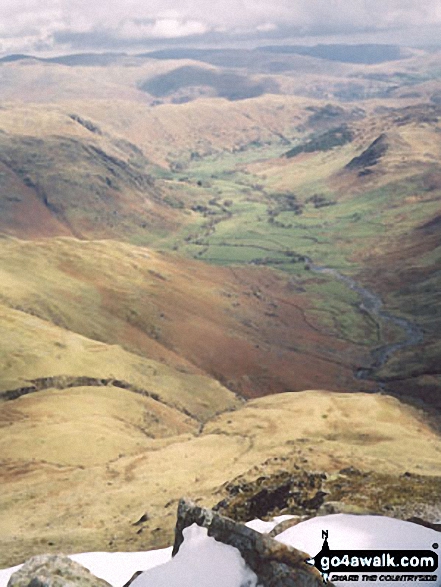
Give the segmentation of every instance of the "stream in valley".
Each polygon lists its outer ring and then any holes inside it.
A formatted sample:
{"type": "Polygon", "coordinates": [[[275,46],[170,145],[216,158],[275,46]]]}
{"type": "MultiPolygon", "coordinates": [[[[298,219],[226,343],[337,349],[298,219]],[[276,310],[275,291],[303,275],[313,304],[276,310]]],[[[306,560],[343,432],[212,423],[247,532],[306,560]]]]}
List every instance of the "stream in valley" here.
{"type": "Polygon", "coordinates": [[[383,302],[379,295],[360,285],[352,278],[342,274],[332,268],[324,267],[314,264],[311,259],[307,259],[310,270],[316,273],[331,275],[348,286],[352,290],[356,292],[361,298],[360,309],[370,315],[376,323],[388,322],[398,327],[403,332],[404,337],[401,341],[382,345],[372,351],[372,364],[368,367],[356,369],[356,377],[359,379],[371,379],[377,370],[384,366],[387,361],[398,351],[404,348],[418,344],[423,341],[423,333],[421,328],[412,322],[402,317],[396,316],[383,309],[383,302]]]}

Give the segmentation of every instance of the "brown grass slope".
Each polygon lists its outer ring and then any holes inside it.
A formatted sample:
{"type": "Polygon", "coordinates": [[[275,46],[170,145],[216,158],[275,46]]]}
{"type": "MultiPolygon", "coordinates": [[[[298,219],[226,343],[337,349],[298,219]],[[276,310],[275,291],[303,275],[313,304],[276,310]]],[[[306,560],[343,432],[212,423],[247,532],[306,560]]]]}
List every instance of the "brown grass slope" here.
{"type": "Polygon", "coordinates": [[[232,393],[210,378],[197,373],[178,370],[163,363],[131,353],[116,345],[107,345],[56,326],[50,322],[20,310],[16,310],[0,305],[2,337],[0,398],[6,400],[38,392],[53,387],[64,389],[88,385],[93,387],[107,384],[122,390],[126,389],[138,395],[182,412],[185,421],[196,426],[218,411],[238,405],[238,401],[232,393]]]}
{"type": "Polygon", "coordinates": [[[384,377],[390,389],[397,392],[404,387],[411,393],[436,406],[441,406],[440,388],[441,376],[439,360],[441,349],[439,342],[439,330],[441,323],[438,299],[440,271],[441,247],[439,228],[439,213],[441,202],[441,169],[439,163],[441,155],[441,109],[434,105],[419,105],[398,110],[387,115],[384,126],[385,131],[359,155],[358,165],[351,167],[351,162],[342,177],[355,191],[384,190],[393,200],[385,214],[388,230],[369,251],[360,256],[361,274],[364,281],[372,285],[388,302],[390,307],[410,317],[419,324],[424,338],[423,342],[415,348],[404,349],[393,358],[378,375],[384,377]],[[354,183],[354,175],[358,184],[354,183]]]}
{"type": "MultiPolygon", "coordinates": [[[[322,366],[316,357],[290,355],[286,364],[274,362],[276,336],[280,344],[288,333],[274,326],[274,337],[259,351],[260,337],[272,334],[262,315],[277,293],[279,305],[289,304],[292,313],[282,315],[300,339],[308,334],[283,279],[270,271],[236,270],[237,280],[231,281],[231,272],[193,262],[184,267],[181,260],[140,247],[110,241],[84,242],[69,238],[27,241],[4,237],[1,242],[0,381],[0,477],[1,566],[19,563],[31,554],[44,551],[126,550],[165,546],[171,542],[177,501],[184,493],[211,507],[225,495],[224,485],[239,475],[253,482],[263,472],[294,471],[299,462],[312,471],[333,472],[351,465],[396,477],[404,472],[438,475],[440,442],[417,411],[404,407],[394,399],[368,394],[331,394],[327,392],[303,392],[250,401],[246,406],[220,384],[198,372],[192,363],[196,340],[204,371],[216,367],[234,382],[237,368],[242,391],[257,389],[262,378],[267,391],[285,377],[285,385],[307,385],[308,377],[336,379],[331,361],[322,366]],[[164,332],[183,346],[176,350],[165,344],[161,330],[142,332],[143,326],[165,323],[164,332]],[[241,331],[238,318],[248,322],[241,331]],[[131,328],[141,331],[136,339],[131,328]],[[134,525],[145,514],[144,523],[134,525]]],[[[311,343],[324,347],[328,343],[319,337],[311,343]]]]}
{"type": "Polygon", "coordinates": [[[189,160],[192,152],[204,155],[225,150],[231,151],[258,141],[262,143],[286,141],[291,134],[297,134],[295,129],[304,122],[310,113],[307,108],[312,102],[293,96],[264,95],[253,99],[231,102],[221,98],[210,98],[206,97],[184,104],[165,104],[151,107],[122,100],[113,102],[105,102],[105,108],[101,101],[75,102],[63,104],[63,108],[69,108],[78,111],[107,128],[139,146],[150,160],[164,166],[189,160]]]}
{"type": "Polygon", "coordinates": [[[242,395],[251,396],[316,387],[344,390],[359,389],[360,383],[354,379],[353,368],[362,361],[366,351],[365,347],[338,340],[308,321],[306,317],[309,301],[293,292],[288,277],[260,268],[221,268],[113,241],[80,241],[70,238],[26,241],[5,237],[0,244],[0,300],[6,306],[27,313],[94,340],[119,345],[131,352],[198,373],[207,373],[242,395]]]}

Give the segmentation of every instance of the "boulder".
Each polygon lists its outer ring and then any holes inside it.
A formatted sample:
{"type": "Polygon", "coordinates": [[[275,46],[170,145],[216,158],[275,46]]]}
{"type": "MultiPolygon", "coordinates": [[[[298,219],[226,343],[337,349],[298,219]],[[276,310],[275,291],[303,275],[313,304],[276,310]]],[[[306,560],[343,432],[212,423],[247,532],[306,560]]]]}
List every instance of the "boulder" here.
{"type": "Polygon", "coordinates": [[[207,529],[208,535],[223,543],[238,549],[249,568],[257,575],[259,583],[262,587],[321,587],[323,583],[320,573],[305,562],[309,555],[294,548],[282,544],[242,524],[220,515],[211,510],[200,507],[188,500],[183,499],[179,502],[173,556],[177,554],[184,539],[183,530],[195,523],[207,529]]]}
{"type": "Polygon", "coordinates": [[[10,577],[7,587],[110,587],[109,583],[92,575],[89,570],[66,556],[60,555],[39,555],[30,559],[17,571],[10,577]]]}

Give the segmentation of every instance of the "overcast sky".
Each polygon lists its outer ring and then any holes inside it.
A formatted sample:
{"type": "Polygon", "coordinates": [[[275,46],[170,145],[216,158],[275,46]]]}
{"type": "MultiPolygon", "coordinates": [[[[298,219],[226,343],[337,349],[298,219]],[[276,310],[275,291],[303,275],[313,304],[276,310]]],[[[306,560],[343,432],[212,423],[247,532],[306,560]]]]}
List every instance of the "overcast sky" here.
{"type": "Polygon", "coordinates": [[[370,40],[408,42],[419,44],[436,42],[441,28],[441,0],[180,0],[56,0],[0,0],[0,53],[26,52],[43,53],[95,50],[138,50],[156,43],[179,43],[183,45],[214,41],[236,44],[240,41],[257,42],[289,40],[295,42],[330,39],[337,41],[366,42],[370,40]]]}

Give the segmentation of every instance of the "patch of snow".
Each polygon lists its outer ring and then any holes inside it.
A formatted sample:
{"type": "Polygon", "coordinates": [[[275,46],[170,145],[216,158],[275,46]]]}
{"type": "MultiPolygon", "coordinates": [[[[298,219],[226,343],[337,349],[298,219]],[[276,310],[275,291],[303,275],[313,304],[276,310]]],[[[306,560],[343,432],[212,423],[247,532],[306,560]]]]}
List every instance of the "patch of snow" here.
{"type": "Polygon", "coordinates": [[[292,519],[296,516],[290,515],[283,515],[275,517],[270,521],[265,521],[258,519],[247,522],[245,525],[261,533],[268,533],[272,530],[280,523],[286,520],[292,519]]]}
{"type": "Polygon", "coordinates": [[[94,575],[103,579],[115,587],[121,587],[129,581],[135,572],[140,571],[146,571],[152,568],[165,563],[171,560],[172,551],[172,547],[163,549],[144,552],[111,553],[99,552],[86,553],[71,555],[68,557],[79,563],[91,571],[94,575]]]}
{"type": "MultiPolygon", "coordinates": [[[[115,587],[123,587],[137,571],[149,570],[153,567],[164,564],[171,559],[172,546],[164,549],[141,552],[117,552],[113,553],[99,552],[93,552],[69,555],[70,558],[87,568],[94,575],[105,580],[115,587]]],[[[19,565],[8,569],[0,570],[0,587],[6,587],[9,579],[11,575],[24,565],[19,565]]]]}
{"type": "Polygon", "coordinates": [[[22,565],[18,565],[7,569],[0,570],[0,587],[6,587],[8,582],[11,575],[22,567],[22,565]]]}
{"type": "Polygon", "coordinates": [[[257,577],[246,565],[238,550],[232,547],[219,542],[212,537],[208,537],[206,529],[194,524],[184,530],[184,541],[175,557],[169,562],[143,573],[132,583],[132,587],[257,587],[257,577]]]}

